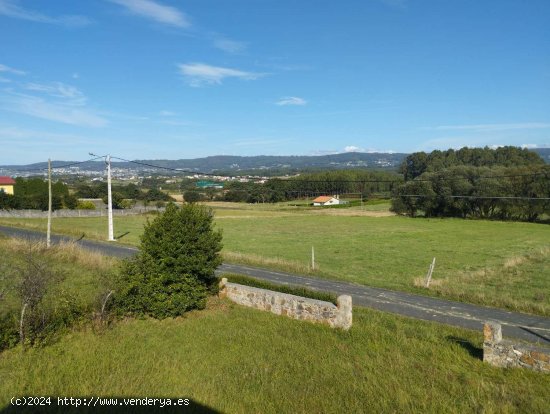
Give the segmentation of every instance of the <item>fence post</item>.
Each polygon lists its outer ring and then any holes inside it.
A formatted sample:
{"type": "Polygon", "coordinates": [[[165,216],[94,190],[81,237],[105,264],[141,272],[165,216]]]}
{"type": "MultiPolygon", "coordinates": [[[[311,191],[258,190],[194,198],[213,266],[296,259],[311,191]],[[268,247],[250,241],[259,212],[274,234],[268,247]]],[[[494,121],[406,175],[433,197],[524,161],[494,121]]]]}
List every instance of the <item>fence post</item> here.
{"type": "Polygon", "coordinates": [[[431,281],[432,275],[435,265],[436,258],[434,257],[432,262],[429,268],[426,278],[425,287],[428,288],[431,281]]]}

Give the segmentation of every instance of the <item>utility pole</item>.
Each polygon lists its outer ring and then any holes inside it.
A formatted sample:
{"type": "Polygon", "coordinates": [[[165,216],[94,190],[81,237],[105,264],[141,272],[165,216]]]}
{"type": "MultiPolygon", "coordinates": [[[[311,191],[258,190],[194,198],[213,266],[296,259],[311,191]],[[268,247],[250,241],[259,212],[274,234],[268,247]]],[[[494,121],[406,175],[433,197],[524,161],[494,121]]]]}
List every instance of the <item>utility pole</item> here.
{"type": "Polygon", "coordinates": [[[48,192],[49,190],[48,199],[48,209],[47,232],[47,247],[48,249],[51,245],[51,230],[52,208],[52,194],[51,171],[51,159],[48,159],[48,192]]]}
{"type": "Polygon", "coordinates": [[[113,220],[112,201],[111,178],[111,156],[107,154],[106,159],[107,169],[108,191],[108,241],[116,241],[114,238],[113,220]]]}
{"type": "Polygon", "coordinates": [[[107,172],[108,194],[108,241],[116,241],[114,237],[113,219],[112,206],[112,202],[111,179],[111,155],[102,156],[98,156],[90,152],[89,155],[100,158],[101,157],[105,157],[105,163],[107,167],[107,172]]]}

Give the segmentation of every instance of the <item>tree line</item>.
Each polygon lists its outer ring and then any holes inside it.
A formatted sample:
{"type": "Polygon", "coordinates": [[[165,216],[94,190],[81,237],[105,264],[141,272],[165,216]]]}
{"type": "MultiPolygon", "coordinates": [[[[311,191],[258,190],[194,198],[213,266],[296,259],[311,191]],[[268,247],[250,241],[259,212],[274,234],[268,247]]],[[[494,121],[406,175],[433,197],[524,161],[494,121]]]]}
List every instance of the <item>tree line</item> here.
{"type": "MultiPolygon", "coordinates": [[[[0,191],[0,209],[32,209],[44,211],[48,210],[48,182],[41,178],[23,178],[19,177],[15,179],[14,194],[10,195],[0,191]]],[[[64,208],[70,209],[81,208],[79,204],[79,198],[102,199],[106,204],[108,194],[107,183],[102,182],[98,183],[77,185],[74,194],[70,193],[68,185],[59,180],[52,183],[52,210],[58,210],[64,208]]],[[[145,192],[135,184],[131,183],[127,185],[112,185],[112,194],[113,208],[118,209],[131,207],[129,200],[139,200],[146,204],[150,202],[164,203],[173,200],[169,195],[156,188],[152,188],[145,192]]]]}
{"type": "Polygon", "coordinates": [[[240,182],[236,181],[226,182],[222,191],[210,188],[203,190],[195,189],[187,183],[184,193],[184,200],[192,202],[210,200],[255,203],[274,203],[315,197],[321,195],[349,194],[354,193],[362,198],[373,197],[390,197],[392,192],[403,180],[399,174],[392,172],[365,170],[354,170],[350,169],[307,173],[286,179],[276,178],[269,179],[264,183],[252,182],[240,182]]]}
{"type": "Polygon", "coordinates": [[[394,190],[391,209],[395,212],[412,216],[422,214],[427,217],[466,217],[511,220],[535,221],[546,215],[550,215],[550,200],[543,200],[550,197],[550,169],[537,154],[516,147],[503,147],[495,150],[488,148],[464,148],[460,150],[436,151],[429,154],[421,152],[409,155],[401,166],[404,182],[394,190]]]}
{"type": "MultiPolygon", "coordinates": [[[[31,178],[27,179],[19,177],[15,179],[14,191],[14,195],[10,195],[0,191],[0,209],[27,209],[48,210],[48,182],[40,178],[31,178]]],[[[77,198],[70,194],[68,186],[61,181],[52,182],[52,208],[55,210],[63,208],[76,208],[77,202],[77,198]]]]}
{"type": "Polygon", "coordinates": [[[536,153],[529,150],[511,146],[507,146],[494,149],[488,147],[482,148],[471,148],[465,147],[458,150],[449,149],[445,151],[435,150],[430,153],[418,152],[408,155],[402,163],[399,169],[405,180],[410,180],[419,177],[426,172],[434,172],[457,166],[490,167],[502,167],[541,166],[545,164],[544,160],[536,153]]]}

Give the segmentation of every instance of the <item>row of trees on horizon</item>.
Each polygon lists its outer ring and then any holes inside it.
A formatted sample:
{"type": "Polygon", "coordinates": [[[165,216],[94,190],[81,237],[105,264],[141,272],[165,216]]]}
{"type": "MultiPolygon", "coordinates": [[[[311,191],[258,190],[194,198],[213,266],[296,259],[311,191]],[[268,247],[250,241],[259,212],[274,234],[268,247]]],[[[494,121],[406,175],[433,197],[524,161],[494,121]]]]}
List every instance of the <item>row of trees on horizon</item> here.
{"type": "MultiPolygon", "coordinates": [[[[181,191],[187,202],[214,200],[254,203],[271,203],[306,199],[321,195],[352,195],[359,199],[386,198],[391,200],[391,209],[397,213],[411,216],[444,217],[471,217],[535,221],[550,213],[550,193],[550,168],[539,155],[533,152],[515,147],[503,147],[492,149],[485,147],[454,150],[412,153],[405,158],[398,171],[380,171],[365,169],[332,170],[304,173],[288,179],[272,178],[263,183],[230,181],[224,183],[223,189],[211,188],[197,188],[195,180],[186,179],[177,187],[172,183],[172,191],[181,191]]],[[[0,208],[26,208],[47,209],[47,183],[39,178],[25,180],[18,177],[15,198],[0,193],[0,208]]],[[[174,200],[159,188],[163,181],[150,179],[141,185],[131,184],[113,186],[114,208],[125,208],[128,200],[135,200],[164,202],[174,200]]],[[[54,208],[75,208],[79,198],[107,198],[107,184],[103,182],[93,184],[77,183],[71,194],[67,185],[58,180],[53,186],[54,208]]]]}

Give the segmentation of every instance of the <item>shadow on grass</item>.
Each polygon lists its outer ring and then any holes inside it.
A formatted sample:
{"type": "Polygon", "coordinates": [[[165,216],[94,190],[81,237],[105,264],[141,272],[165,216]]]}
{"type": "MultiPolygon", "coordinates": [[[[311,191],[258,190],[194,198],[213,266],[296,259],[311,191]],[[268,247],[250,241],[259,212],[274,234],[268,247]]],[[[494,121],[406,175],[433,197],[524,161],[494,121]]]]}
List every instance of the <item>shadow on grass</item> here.
{"type": "Polygon", "coordinates": [[[117,240],[121,239],[130,233],[130,231],[128,231],[124,233],[119,235],[115,236],[116,241],[117,240]]]}
{"type": "MultiPolygon", "coordinates": [[[[61,398],[53,397],[40,397],[35,400],[45,402],[50,401],[50,404],[40,405],[9,405],[0,410],[0,414],[41,413],[49,414],[60,413],[78,414],[87,413],[96,413],[105,414],[109,413],[120,414],[127,413],[131,414],[158,413],[186,413],[209,414],[216,414],[221,412],[190,399],[180,398],[157,398],[156,404],[152,405],[154,397],[72,397],[73,405],[70,404],[70,397],[66,397],[66,402],[61,398]],[[93,406],[84,406],[92,400],[93,406]],[[147,399],[150,405],[142,405],[147,399]],[[77,401],[80,405],[76,406],[77,401]],[[184,404],[186,399],[187,405],[184,404]]],[[[24,400],[28,402],[32,397],[19,397],[19,404],[24,400]]]]}
{"type": "Polygon", "coordinates": [[[463,348],[474,358],[481,360],[483,360],[483,349],[474,345],[469,341],[459,337],[452,336],[448,336],[446,339],[451,342],[459,345],[463,348]]]}

